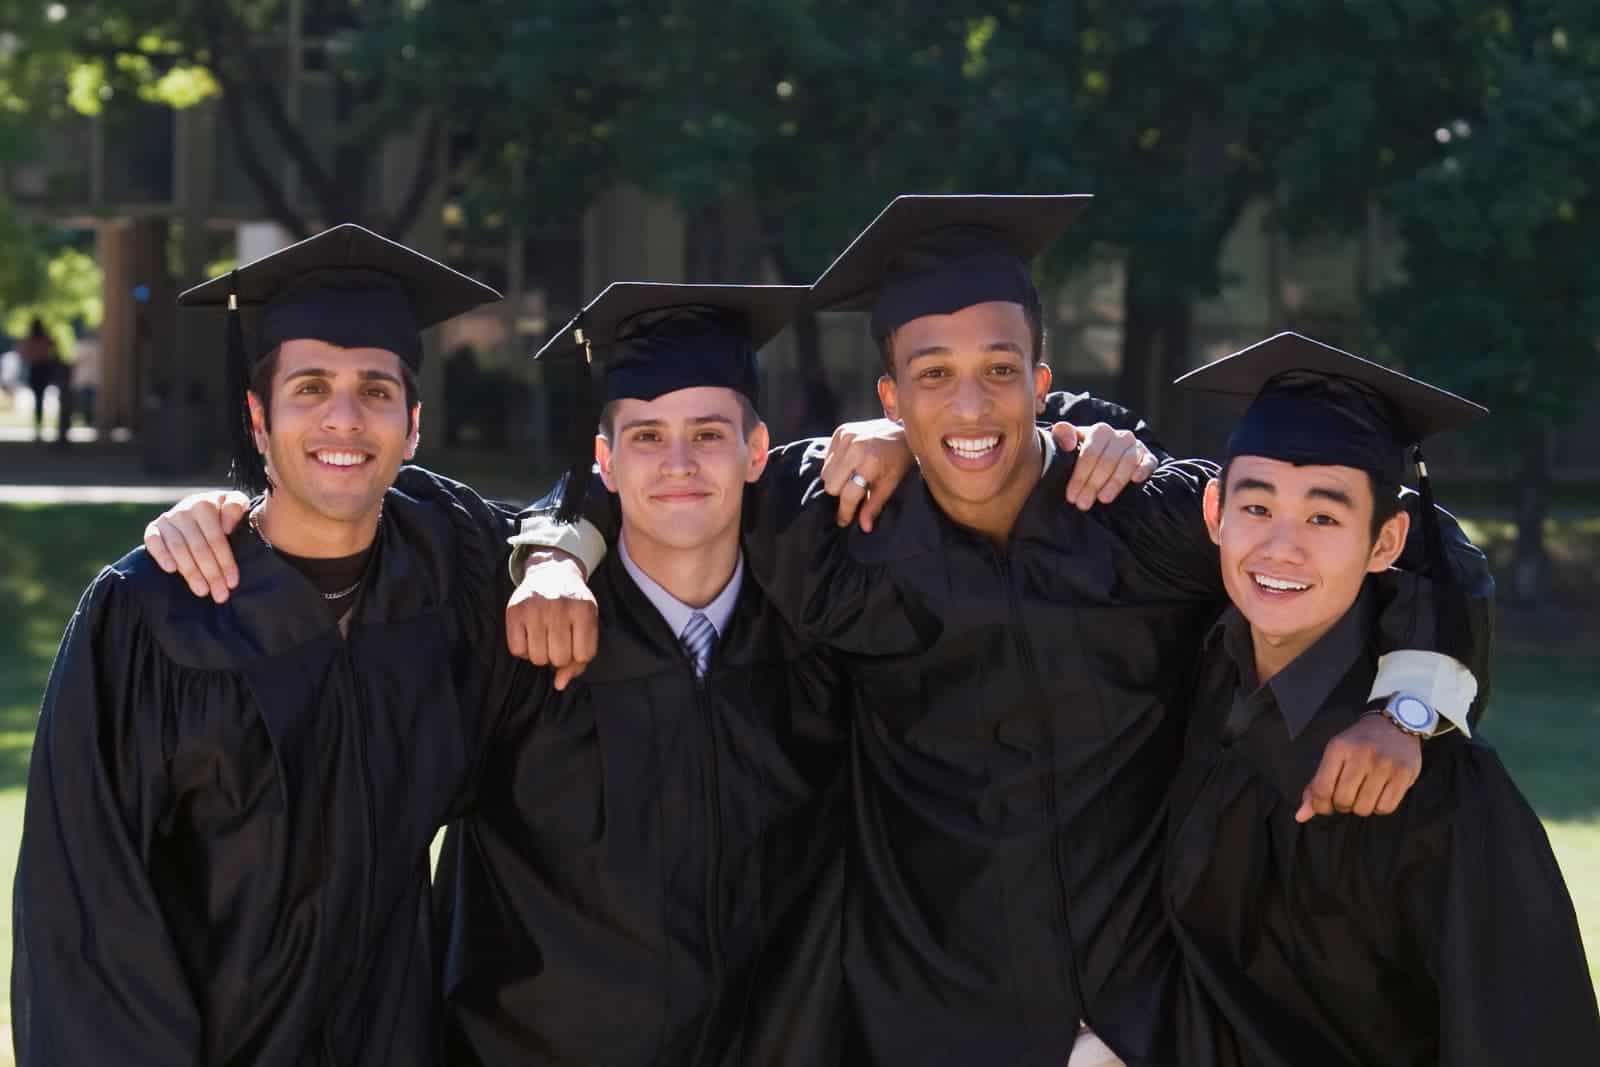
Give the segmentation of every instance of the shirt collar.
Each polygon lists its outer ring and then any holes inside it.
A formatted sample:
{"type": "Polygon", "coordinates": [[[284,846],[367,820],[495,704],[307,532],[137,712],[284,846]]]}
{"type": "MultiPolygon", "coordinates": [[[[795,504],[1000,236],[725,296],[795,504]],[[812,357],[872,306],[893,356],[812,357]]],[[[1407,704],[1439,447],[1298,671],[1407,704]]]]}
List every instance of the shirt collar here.
{"type": "Polygon", "coordinates": [[[1041,438],[1043,457],[1041,471],[1041,478],[1050,468],[1058,451],[1053,435],[1049,430],[1040,427],[1037,431],[1041,438]]]}
{"type": "MultiPolygon", "coordinates": [[[[1364,586],[1354,605],[1313,645],[1275,675],[1266,686],[1286,725],[1291,739],[1297,737],[1314,718],[1363,652],[1366,643],[1369,594],[1364,586]]],[[[1253,644],[1248,622],[1236,607],[1229,606],[1217,623],[1223,648],[1237,668],[1241,688],[1260,691],[1256,684],[1253,644]]]]}
{"type": "Polygon", "coordinates": [[[735,606],[742,583],[744,568],[741,550],[733,573],[724,587],[712,601],[703,608],[695,608],[679,600],[641,569],[629,554],[625,533],[618,539],[618,554],[628,574],[667,623],[674,635],[681,635],[693,615],[697,613],[705,616],[715,629],[719,639],[724,635],[735,606]]]}

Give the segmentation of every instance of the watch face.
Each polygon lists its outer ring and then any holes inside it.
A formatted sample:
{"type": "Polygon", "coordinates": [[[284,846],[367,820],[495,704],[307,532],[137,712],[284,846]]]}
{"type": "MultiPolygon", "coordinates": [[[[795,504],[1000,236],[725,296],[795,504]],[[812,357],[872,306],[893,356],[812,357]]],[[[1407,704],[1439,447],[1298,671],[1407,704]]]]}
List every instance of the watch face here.
{"type": "Polygon", "coordinates": [[[1431,726],[1435,718],[1435,714],[1430,706],[1419,699],[1412,697],[1404,697],[1395,701],[1391,710],[1398,720],[1404,725],[1412,729],[1423,730],[1431,726]]]}

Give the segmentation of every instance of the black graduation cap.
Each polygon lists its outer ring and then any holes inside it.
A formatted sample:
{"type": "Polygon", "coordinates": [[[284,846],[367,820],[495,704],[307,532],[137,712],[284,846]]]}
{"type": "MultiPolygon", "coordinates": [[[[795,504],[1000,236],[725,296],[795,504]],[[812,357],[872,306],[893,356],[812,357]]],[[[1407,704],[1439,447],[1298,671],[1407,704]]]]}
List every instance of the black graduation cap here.
{"type": "Polygon", "coordinates": [[[1250,398],[1249,405],[1230,438],[1226,457],[1249,454],[1300,464],[1342,465],[1370,471],[1389,483],[1401,481],[1407,449],[1438,433],[1463,428],[1488,412],[1483,406],[1374,362],[1287,330],[1182,376],[1175,383],[1196,391],[1250,398]]]}
{"type": "Polygon", "coordinates": [[[1372,472],[1389,485],[1401,482],[1408,447],[1416,463],[1425,547],[1436,593],[1436,649],[1470,663],[1474,645],[1467,622],[1470,614],[1446,552],[1421,442],[1438,433],[1462,428],[1489,412],[1482,405],[1355,355],[1293,332],[1283,332],[1179,377],[1174,383],[1198,391],[1252,398],[1228,442],[1225,458],[1251,454],[1301,465],[1340,465],[1372,472]]]}
{"type": "Polygon", "coordinates": [[[181,307],[228,310],[229,398],[239,408],[233,419],[234,479],[247,491],[258,492],[268,487],[263,461],[254,446],[245,399],[251,367],[280,344],[293,339],[317,339],[343,347],[379,348],[394,352],[413,372],[420,372],[422,357],[421,330],[480,305],[500,299],[499,292],[433,259],[360,226],[346,222],[185,291],[178,298],[181,307]],[[246,341],[245,318],[248,314],[252,328],[246,341]]]}
{"type": "Polygon", "coordinates": [[[1037,299],[1028,264],[1068,227],[1092,198],[1089,194],[1039,195],[909,194],[896,197],[854,240],[813,285],[811,306],[824,311],[872,311],[872,335],[881,339],[906,322],[926,315],[951,313],[977,303],[1001,300],[1029,305],[1037,299]]]}
{"type": "Polygon", "coordinates": [[[541,360],[561,353],[581,359],[578,400],[570,446],[571,463],[557,516],[563,521],[574,521],[580,513],[593,457],[593,438],[602,406],[619,399],[651,400],[679,389],[708,386],[732,388],[756,403],[758,383],[754,355],[795,317],[810,290],[805,286],[617,282],[609,285],[551,338],[534,356],[541,360]],[[597,398],[589,365],[598,358],[604,374],[604,386],[597,398]]]}

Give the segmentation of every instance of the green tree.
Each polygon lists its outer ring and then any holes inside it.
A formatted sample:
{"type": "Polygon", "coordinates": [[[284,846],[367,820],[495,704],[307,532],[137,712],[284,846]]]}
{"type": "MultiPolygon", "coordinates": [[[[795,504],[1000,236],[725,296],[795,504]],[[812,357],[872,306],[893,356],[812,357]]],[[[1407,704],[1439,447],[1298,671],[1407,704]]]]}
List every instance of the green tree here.
{"type": "Polygon", "coordinates": [[[81,114],[94,114],[119,99],[131,97],[180,108],[216,97],[238,159],[268,214],[293,233],[307,235],[312,225],[287,193],[283,162],[287,160],[320,221],[360,221],[397,236],[409,230],[438,179],[444,123],[413,63],[417,45],[409,39],[421,5],[364,3],[359,0],[197,0],[177,5],[151,0],[78,0],[44,6],[14,34],[29,77],[17,97],[40,115],[65,106],[81,114]],[[283,87],[293,40],[303,41],[309,64],[327,70],[332,85],[330,138],[323,123],[296,120],[283,87]],[[397,204],[381,212],[370,193],[380,168],[394,161],[382,151],[392,138],[416,134],[421,141],[397,204]],[[295,12],[302,15],[297,33],[289,27],[295,12]]]}
{"type": "Polygon", "coordinates": [[[1486,403],[1493,411],[1493,440],[1517,461],[1518,537],[1511,592],[1515,599],[1535,601],[1547,591],[1547,561],[1543,538],[1552,431],[1573,423],[1600,372],[1600,269],[1593,252],[1600,238],[1600,19],[1590,3],[1558,1],[1523,5],[1460,4],[1455,14],[1476,33],[1452,79],[1452,108],[1435,114],[1432,130],[1413,132],[1426,149],[1420,166],[1387,185],[1382,195],[1405,240],[1405,279],[1382,295],[1378,319],[1384,336],[1416,371],[1486,403]]]}

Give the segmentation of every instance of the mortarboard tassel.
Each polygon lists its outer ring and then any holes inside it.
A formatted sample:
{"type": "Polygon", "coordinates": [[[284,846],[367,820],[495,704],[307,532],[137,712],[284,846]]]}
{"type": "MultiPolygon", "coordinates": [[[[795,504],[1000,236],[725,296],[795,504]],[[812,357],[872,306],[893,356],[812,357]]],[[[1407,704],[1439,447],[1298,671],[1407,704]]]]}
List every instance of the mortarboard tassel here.
{"type": "Polygon", "coordinates": [[[564,523],[574,523],[581,517],[588,489],[592,479],[594,443],[599,417],[595,385],[593,379],[591,341],[580,324],[574,331],[574,338],[581,349],[583,358],[578,367],[575,402],[569,433],[568,454],[571,462],[561,485],[561,501],[557,511],[557,521],[564,523]]]}
{"type": "Polygon", "coordinates": [[[1424,540],[1428,569],[1432,576],[1435,592],[1436,648],[1469,666],[1475,664],[1474,643],[1471,630],[1468,599],[1458,580],[1446,549],[1426,461],[1420,445],[1414,445],[1412,453],[1418,476],[1418,491],[1421,505],[1424,540]]]}
{"type": "Polygon", "coordinates": [[[230,429],[229,437],[232,454],[231,477],[236,487],[253,496],[270,488],[263,458],[255,445],[247,397],[249,386],[249,369],[243,333],[242,314],[238,307],[237,292],[229,293],[226,334],[229,400],[237,406],[229,419],[230,429]]]}

